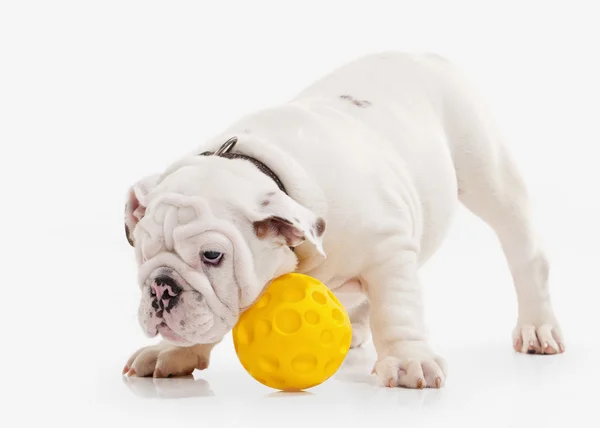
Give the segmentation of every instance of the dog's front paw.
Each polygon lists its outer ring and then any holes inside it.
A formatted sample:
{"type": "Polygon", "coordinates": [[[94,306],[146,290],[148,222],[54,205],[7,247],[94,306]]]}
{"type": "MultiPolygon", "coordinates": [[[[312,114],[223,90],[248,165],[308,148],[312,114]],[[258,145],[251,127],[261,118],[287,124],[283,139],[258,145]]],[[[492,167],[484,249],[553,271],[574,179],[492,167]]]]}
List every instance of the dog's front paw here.
{"type": "Polygon", "coordinates": [[[209,366],[210,352],[214,345],[197,345],[189,347],[178,347],[164,342],[159,344],[142,348],[132,355],[123,369],[123,375],[141,377],[152,376],[158,378],[189,375],[196,369],[204,370],[209,366]]]}
{"type": "Polygon", "coordinates": [[[394,387],[399,386],[409,388],[416,388],[421,389],[426,387],[433,388],[440,388],[444,385],[446,377],[446,366],[445,361],[430,350],[426,343],[419,342],[412,344],[403,344],[400,351],[391,352],[391,355],[377,361],[373,369],[384,386],[394,387]]]}
{"type": "Polygon", "coordinates": [[[532,323],[519,323],[513,332],[513,347],[517,352],[531,354],[552,354],[563,353],[565,349],[564,339],[561,330],[556,321],[551,320],[546,323],[541,323],[536,325],[532,323]]]}

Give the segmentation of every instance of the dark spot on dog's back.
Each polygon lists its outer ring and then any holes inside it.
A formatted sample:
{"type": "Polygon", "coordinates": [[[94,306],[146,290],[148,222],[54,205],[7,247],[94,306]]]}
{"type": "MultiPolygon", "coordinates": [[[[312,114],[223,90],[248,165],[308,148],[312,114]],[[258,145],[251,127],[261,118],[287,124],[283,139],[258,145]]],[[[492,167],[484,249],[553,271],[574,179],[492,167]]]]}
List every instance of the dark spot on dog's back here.
{"type": "Polygon", "coordinates": [[[203,296],[201,294],[197,294],[195,298],[197,300],[195,301],[202,302],[203,300],[203,296]]]}
{"type": "Polygon", "coordinates": [[[368,101],[364,100],[360,101],[359,100],[355,100],[354,99],[353,104],[359,107],[368,107],[372,104],[368,101]]]}
{"type": "Polygon", "coordinates": [[[262,200],[261,206],[264,207],[268,206],[270,203],[270,201],[268,200],[264,200],[263,202],[262,200]]]}
{"type": "Polygon", "coordinates": [[[373,104],[369,101],[365,100],[358,100],[349,95],[341,95],[340,98],[341,99],[350,101],[352,104],[358,107],[365,108],[370,106],[373,104]]]}
{"type": "Polygon", "coordinates": [[[179,324],[181,325],[179,326],[185,327],[186,324],[184,320],[181,320],[179,324]]]}

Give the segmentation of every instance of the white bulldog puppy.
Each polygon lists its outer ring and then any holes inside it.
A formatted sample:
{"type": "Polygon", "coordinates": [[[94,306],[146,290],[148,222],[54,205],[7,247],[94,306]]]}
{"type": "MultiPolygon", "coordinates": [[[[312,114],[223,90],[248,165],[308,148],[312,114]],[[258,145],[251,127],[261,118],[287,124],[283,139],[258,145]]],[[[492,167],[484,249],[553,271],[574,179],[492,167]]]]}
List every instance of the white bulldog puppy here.
{"type": "Polygon", "coordinates": [[[447,374],[444,361],[431,349],[426,336],[419,269],[442,243],[459,200],[497,233],[513,277],[518,299],[518,318],[512,342],[517,352],[553,354],[564,352],[564,341],[551,305],[548,287],[548,263],[532,225],[525,186],[497,130],[461,74],[440,56],[386,53],[364,57],[346,65],[313,84],[289,103],[246,116],[196,150],[182,157],[162,173],[145,178],[131,187],[124,216],[129,241],[135,247],[142,298],[139,309],[139,320],[147,336],[163,336],[161,344],[144,348],[132,356],[123,370],[129,375],[162,377],[187,374],[208,367],[210,351],[235,324],[242,312],[254,303],[271,279],[294,270],[315,277],[332,289],[349,312],[353,326],[353,348],[372,337],[378,357],[373,370],[385,386],[417,388],[443,386],[447,374]]]}

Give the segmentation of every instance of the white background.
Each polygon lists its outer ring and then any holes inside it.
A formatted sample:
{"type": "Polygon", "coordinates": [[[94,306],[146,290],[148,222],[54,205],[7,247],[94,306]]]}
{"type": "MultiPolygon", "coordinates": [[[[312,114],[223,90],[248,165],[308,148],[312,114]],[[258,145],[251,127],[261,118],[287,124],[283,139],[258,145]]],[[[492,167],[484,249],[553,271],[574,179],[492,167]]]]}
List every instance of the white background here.
{"type": "Polygon", "coordinates": [[[129,426],[339,426],[361,423],[371,426],[557,426],[597,420],[600,375],[598,371],[599,227],[600,63],[598,13],[590,2],[464,1],[271,2],[257,1],[15,1],[0,2],[0,153],[2,280],[1,404],[3,425],[129,426]],[[210,370],[180,380],[123,379],[119,373],[130,353],[148,343],[136,321],[138,299],[133,254],[123,235],[123,202],[127,187],[142,176],[156,172],[247,112],[287,101],[317,78],[359,55],[388,50],[440,53],[462,67],[485,96],[502,127],[530,188],[536,223],[552,259],[551,284],[555,307],[567,339],[567,353],[558,357],[515,355],[509,337],[516,320],[516,304],[510,277],[494,234],[479,220],[461,209],[444,246],[422,272],[426,290],[426,314],[434,348],[448,360],[450,373],[445,389],[417,391],[380,388],[369,373],[373,360],[372,349],[354,351],[336,377],[300,396],[278,394],[252,380],[239,365],[228,337],[214,352],[210,370]]]}

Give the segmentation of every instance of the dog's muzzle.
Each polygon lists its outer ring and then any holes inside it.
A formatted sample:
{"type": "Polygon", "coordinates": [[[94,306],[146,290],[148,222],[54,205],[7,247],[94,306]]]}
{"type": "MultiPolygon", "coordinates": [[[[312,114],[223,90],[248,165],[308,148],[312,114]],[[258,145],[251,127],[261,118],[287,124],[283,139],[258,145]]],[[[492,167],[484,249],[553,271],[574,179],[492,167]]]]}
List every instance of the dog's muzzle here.
{"type": "Polygon", "coordinates": [[[232,326],[228,325],[224,318],[214,313],[209,306],[205,297],[191,286],[171,268],[162,267],[155,270],[144,283],[142,290],[142,297],[139,309],[139,322],[147,336],[153,337],[159,334],[169,341],[179,345],[188,345],[202,343],[213,343],[221,338],[232,326]]]}

